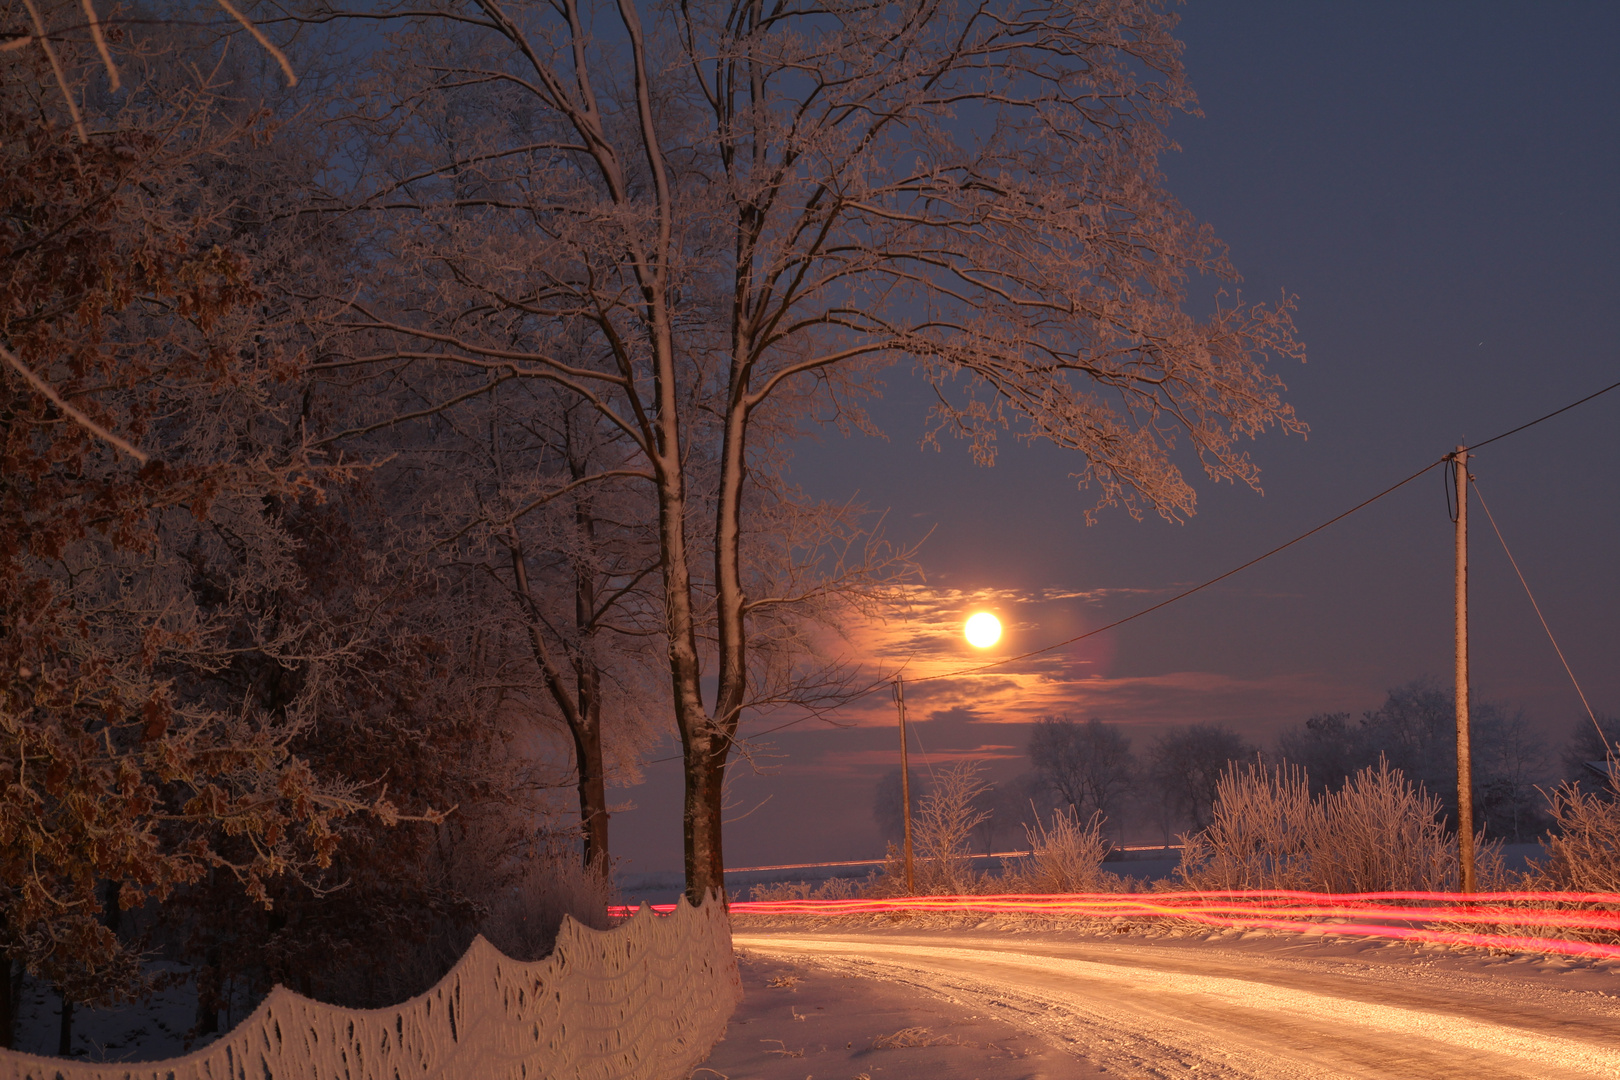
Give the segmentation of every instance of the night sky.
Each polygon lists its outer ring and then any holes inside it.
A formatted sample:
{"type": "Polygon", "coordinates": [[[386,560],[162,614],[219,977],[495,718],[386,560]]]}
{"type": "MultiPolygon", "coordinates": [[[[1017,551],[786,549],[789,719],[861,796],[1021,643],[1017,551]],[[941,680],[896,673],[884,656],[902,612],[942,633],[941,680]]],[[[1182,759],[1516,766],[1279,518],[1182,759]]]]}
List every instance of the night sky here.
{"type": "MultiPolygon", "coordinates": [[[[1253,444],[1265,494],[1200,482],[1198,515],[1180,526],[1111,510],[1086,527],[1094,495],[1076,489],[1063,451],[1005,443],[993,469],[974,467],[963,444],[920,449],[928,395],[905,367],[893,369],[875,415],[888,439],[826,437],[798,448],[793,477],[813,494],[887,510],[890,536],[907,541],[933,530],[918,556],[926,573],[904,621],[852,626],[841,649],[873,670],[905,661],[916,679],[1072,637],[1225,571],[1339,513],[1462,443],[1483,440],[1620,379],[1620,4],[1324,3],[1195,0],[1181,10],[1187,65],[1205,114],[1172,127],[1183,151],[1164,160],[1171,190],[1229,244],[1246,299],[1295,293],[1309,364],[1282,369],[1290,400],[1311,429],[1308,439],[1270,435],[1253,444]],[[975,609],[994,610],[1009,628],[1000,648],[981,654],[962,642],[961,621],[975,609]]],[[[1439,469],[1327,531],[1203,593],[1087,642],[989,674],[908,685],[915,768],[971,756],[1002,778],[1023,771],[1027,723],[1046,714],[1120,723],[1142,749],[1163,725],[1213,719],[1263,743],[1314,712],[1376,708],[1388,688],[1425,675],[1449,683],[1451,667],[1452,531],[1439,469]]],[[[1472,471],[1593,708],[1620,712],[1620,390],[1480,452],[1472,471]]],[[[899,760],[890,697],[883,691],[836,713],[762,738],[754,756],[765,772],[735,765],[727,866],[863,857],[882,853],[871,813],[874,782],[899,760]]],[[[1529,715],[1555,753],[1583,709],[1476,500],[1471,543],[1474,695],[1529,715]]],[[[645,784],[616,792],[613,845],[628,872],[680,868],[679,764],[650,764],[645,784]]],[[[794,719],[781,713],[747,721],[755,731],[794,719]]]]}

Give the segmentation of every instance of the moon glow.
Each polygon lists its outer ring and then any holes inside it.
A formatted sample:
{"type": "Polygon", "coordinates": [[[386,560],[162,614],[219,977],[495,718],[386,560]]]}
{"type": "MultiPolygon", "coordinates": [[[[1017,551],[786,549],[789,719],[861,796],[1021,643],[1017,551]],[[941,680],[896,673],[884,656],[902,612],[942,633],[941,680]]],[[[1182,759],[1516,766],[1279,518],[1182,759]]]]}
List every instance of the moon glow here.
{"type": "Polygon", "coordinates": [[[968,619],[965,628],[965,636],[969,643],[978,648],[987,648],[995,644],[1000,638],[1002,629],[999,620],[993,615],[987,612],[981,612],[973,615],[968,619]]]}

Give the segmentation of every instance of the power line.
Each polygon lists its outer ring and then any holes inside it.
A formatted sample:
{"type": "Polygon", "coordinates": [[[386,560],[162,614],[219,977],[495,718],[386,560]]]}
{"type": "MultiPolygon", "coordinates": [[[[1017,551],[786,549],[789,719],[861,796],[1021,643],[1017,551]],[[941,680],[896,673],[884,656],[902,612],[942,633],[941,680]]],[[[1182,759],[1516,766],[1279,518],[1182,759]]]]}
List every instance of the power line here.
{"type": "MultiPolygon", "coordinates": [[[[1118,627],[1201,591],[1289,548],[1406,485],[1438,465],[1453,458],[1455,452],[1443,456],[1402,480],[1302,534],[1220,575],[1128,616],[1088,632],[1035,650],[970,668],[911,680],[919,682],[962,676],[996,668],[1051,651],[1118,627]]],[[[1616,382],[1578,400],[1531,421],[1465,448],[1470,451],[1528,429],[1620,387],[1620,382],[1616,382]]]]}
{"type": "MultiPolygon", "coordinates": [[[[1204,590],[1290,548],[1414,481],[1438,465],[1453,459],[1457,453],[1469,452],[1529,429],[1619,388],[1617,381],[1549,413],[1454,452],[1446,454],[1399,481],[1307,531],[1238,566],[1155,604],[1096,629],[1034,650],[972,667],[910,680],[914,683],[965,676],[1001,667],[1049,652],[1116,628],[1204,590]]],[[[869,694],[890,680],[883,677],[844,701],[848,704],[869,694]]],[[[755,738],[794,726],[814,717],[802,717],[749,736],[755,738]]],[[[650,764],[679,759],[679,757],[660,758],[650,764]]]]}
{"type": "Polygon", "coordinates": [[[1585,708],[1602,738],[1607,739],[1583,691],[1548,624],[1516,560],[1508,546],[1490,510],[1476,481],[1471,481],[1475,492],[1500,543],[1525,591],[1540,622],[1585,708]]]}
{"type": "Polygon", "coordinates": [[[1620,382],[1615,382],[1591,394],[1543,416],[1485,440],[1464,448],[1469,452],[1539,424],[1620,387],[1620,382]]]}
{"type": "Polygon", "coordinates": [[[1415,480],[1446,460],[1442,458],[1426,465],[1409,476],[1304,533],[1238,566],[1151,606],[1091,631],[1015,656],[973,667],[912,680],[919,682],[962,676],[1002,666],[1048,652],[1118,627],[1201,591],[1291,547],[1415,480]]]}

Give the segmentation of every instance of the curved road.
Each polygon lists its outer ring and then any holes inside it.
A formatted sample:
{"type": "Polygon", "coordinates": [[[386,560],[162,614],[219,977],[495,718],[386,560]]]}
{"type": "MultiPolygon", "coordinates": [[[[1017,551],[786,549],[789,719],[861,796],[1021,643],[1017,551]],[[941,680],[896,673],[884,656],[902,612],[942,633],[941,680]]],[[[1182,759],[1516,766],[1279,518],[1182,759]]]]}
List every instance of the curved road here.
{"type": "Polygon", "coordinates": [[[1044,1035],[1113,1075],[1124,1077],[1209,1076],[1277,1080],[1391,1077],[1502,1080],[1620,1077],[1620,972],[1588,968],[1572,981],[1537,967],[1434,961],[1410,949],[1391,957],[1334,956],[1305,944],[1248,951],[1152,939],[1125,941],[1057,935],[756,930],[740,920],[733,935],[737,947],[839,972],[894,980],[980,1008],[1044,1035]]]}

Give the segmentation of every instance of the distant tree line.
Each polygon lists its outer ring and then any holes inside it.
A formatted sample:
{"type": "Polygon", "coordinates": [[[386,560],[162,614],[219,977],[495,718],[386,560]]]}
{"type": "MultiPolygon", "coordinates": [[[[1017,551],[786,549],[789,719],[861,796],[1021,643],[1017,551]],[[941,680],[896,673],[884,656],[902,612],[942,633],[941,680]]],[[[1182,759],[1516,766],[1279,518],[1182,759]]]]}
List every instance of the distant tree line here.
{"type": "MultiPolygon", "coordinates": [[[[980,851],[1017,848],[1028,829],[1060,812],[1083,824],[1096,816],[1115,843],[1124,843],[1127,829],[1170,845],[1178,835],[1208,828],[1222,779],[1236,768],[1298,766],[1313,796],[1340,791],[1357,774],[1386,764],[1433,798],[1439,821],[1448,828],[1456,813],[1455,705],[1450,691],[1429,680],[1416,680],[1391,690],[1379,707],[1356,716],[1346,712],[1321,712],[1282,732],[1270,748],[1254,745],[1226,726],[1209,723],[1170,726],[1159,733],[1140,755],[1119,725],[1098,719],[1044,718],[1035,724],[1026,747],[1030,770],[1007,781],[986,785],[978,799],[983,818],[974,829],[980,851]]],[[[1489,837],[1515,843],[1537,839],[1551,824],[1548,798],[1552,788],[1567,783],[1606,799],[1614,794],[1606,773],[1620,739],[1620,718],[1580,718],[1558,754],[1522,711],[1509,711],[1487,702],[1472,706],[1475,825],[1489,837]]],[[[899,772],[895,769],[879,780],[873,809],[881,838],[892,843],[900,836],[899,772]]],[[[929,774],[913,770],[913,803],[928,796],[929,774]]]]}

